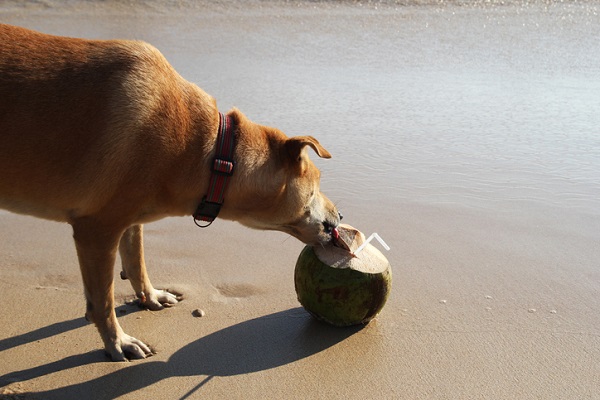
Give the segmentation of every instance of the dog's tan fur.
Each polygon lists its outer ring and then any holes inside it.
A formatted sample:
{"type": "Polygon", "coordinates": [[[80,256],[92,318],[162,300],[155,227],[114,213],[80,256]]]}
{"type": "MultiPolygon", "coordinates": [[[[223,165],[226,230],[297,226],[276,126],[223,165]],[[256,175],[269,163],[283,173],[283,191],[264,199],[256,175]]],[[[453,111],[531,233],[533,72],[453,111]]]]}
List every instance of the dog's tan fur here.
{"type": "MultiPolygon", "coordinates": [[[[139,41],[96,41],[52,36],[8,25],[0,25],[0,207],[19,213],[71,223],[87,299],[87,315],[97,326],[107,351],[113,359],[143,358],[152,352],[148,346],[123,332],[115,316],[113,294],[113,268],[118,248],[125,274],[144,305],[154,310],[179,300],[174,294],[153,288],[147,275],[144,261],[141,224],[168,216],[191,215],[207,189],[219,118],[215,100],[195,85],[184,80],[154,47],[139,41]]],[[[289,138],[276,129],[254,124],[236,109],[229,112],[236,125],[235,171],[225,194],[225,202],[219,217],[238,221],[252,228],[282,230],[309,244],[331,241],[331,228],[340,223],[336,207],[319,191],[319,172],[306,155],[306,146],[310,146],[320,157],[329,158],[330,154],[313,138],[308,136],[289,138]]]]}

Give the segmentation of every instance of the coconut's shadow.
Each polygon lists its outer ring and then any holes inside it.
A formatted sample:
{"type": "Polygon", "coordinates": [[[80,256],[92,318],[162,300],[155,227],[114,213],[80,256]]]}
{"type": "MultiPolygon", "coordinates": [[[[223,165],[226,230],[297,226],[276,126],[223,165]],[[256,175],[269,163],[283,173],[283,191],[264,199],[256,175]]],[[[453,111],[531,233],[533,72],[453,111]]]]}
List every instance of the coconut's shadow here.
{"type": "Polygon", "coordinates": [[[362,327],[340,328],[331,327],[316,321],[301,308],[295,308],[240,323],[216,332],[189,344],[172,355],[167,362],[146,360],[87,382],[34,394],[37,397],[48,399],[84,398],[93,392],[97,398],[113,398],[127,394],[151,385],[164,379],[177,376],[199,376],[198,384],[187,393],[184,398],[199,389],[214,376],[229,376],[265,370],[285,365],[323,351],[359,331],[362,327]]]}

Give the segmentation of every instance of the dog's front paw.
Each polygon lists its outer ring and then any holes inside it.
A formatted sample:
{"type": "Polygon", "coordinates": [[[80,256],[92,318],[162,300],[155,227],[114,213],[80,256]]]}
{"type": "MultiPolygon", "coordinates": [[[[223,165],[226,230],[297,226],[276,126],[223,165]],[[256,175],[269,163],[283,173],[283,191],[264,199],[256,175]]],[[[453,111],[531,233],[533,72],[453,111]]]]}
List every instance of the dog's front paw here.
{"type": "Polygon", "coordinates": [[[153,354],[153,351],[149,347],[141,341],[124,333],[122,333],[114,342],[106,346],[106,351],[113,361],[127,361],[133,359],[143,359],[153,354]]]}
{"type": "Polygon", "coordinates": [[[182,295],[178,293],[172,293],[167,290],[161,290],[153,289],[147,293],[142,292],[137,294],[140,300],[140,304],[144,307],[154,311],[160,310],[166,307],[170,307],[176,304],[183,299],[182,295]]]}

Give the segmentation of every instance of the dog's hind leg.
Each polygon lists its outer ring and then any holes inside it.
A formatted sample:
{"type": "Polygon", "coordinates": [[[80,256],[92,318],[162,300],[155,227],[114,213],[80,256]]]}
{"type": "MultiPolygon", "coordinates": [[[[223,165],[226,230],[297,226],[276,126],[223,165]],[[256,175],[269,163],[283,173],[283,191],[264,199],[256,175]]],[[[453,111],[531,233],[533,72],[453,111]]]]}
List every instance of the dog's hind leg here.
{"type": "Polygon", "coordinates": [[[152,353],[151,349],[141,341],[124,333],[117,320],[114,307],[113,269],[118,245],[122,230],[104,225],[93,218],[85,217],[71,221],[79,262],[84,284],[87,303],[86,317],[95,324],[102,338],[106,351],[114,361],[125,361],[129,358],[144,358],[152,353]]]}
{"type": "Polygon", "coordinates": [[[169,292],[164,290],[158,290],[153,287],[149,279],[146,268],[144,259],[143,240],[143,225],[134,225],[127,229],[122,236],[119,246],[119,252],[121,257],[123,270],[121,274],[122,278],[129,279],[132,286],[142,305],[152,310],[157,310],[161,309],[165,306],[171,306],[181,300],[181,296],[169,292]]]}

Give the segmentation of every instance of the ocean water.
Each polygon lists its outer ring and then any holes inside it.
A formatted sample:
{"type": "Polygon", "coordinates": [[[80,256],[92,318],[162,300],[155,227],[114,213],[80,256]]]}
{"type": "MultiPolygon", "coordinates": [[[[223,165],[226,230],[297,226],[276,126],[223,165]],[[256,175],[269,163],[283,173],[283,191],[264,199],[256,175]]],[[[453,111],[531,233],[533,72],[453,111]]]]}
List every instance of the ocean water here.
{"type": "Polygon", "coordinates": [[[496,212],[526,212],[546,205],[556,212],[566,210],[598,220],[600,213],[600,7],[596,2],[520,1],[288,2],[284,1],[222,2],[169,1],[5,1],[0,8],[0,20],[58,34],[103,38],[121,37],[148,40],[160,49],[182,75],[215,96],[223,109],[236,106],[257,122],[280,127],[290,135],[313,134],[334,154],[334,160],[316,161],[323,172],[323,186],[332,198],[359,209],[373,205],[384,209],[408,203],[447,207],[459,206],[496,212]]]}

